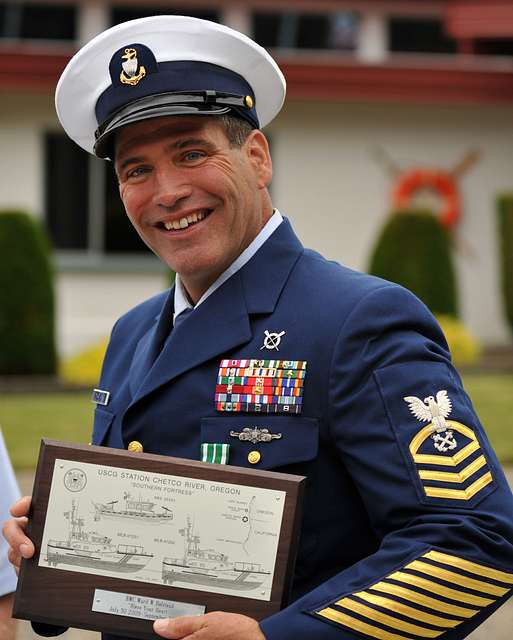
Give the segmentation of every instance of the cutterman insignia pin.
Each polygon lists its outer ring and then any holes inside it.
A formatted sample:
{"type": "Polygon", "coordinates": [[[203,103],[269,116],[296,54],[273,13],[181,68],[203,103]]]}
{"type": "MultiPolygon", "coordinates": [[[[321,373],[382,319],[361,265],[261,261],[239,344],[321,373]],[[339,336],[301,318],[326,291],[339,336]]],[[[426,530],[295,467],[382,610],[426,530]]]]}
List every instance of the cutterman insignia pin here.
{"type": "Polygon", "coordinates": [[[274,434],[265,428],[261,429],[257,427],[246,427],[240,433],[232,430],[230,432],[230,437],[237,437],[241,441],[248,441],[255,444],[283,438],[281,433],[274,434]]]}
{"type": "Polygon", "coordinates": [[[440,390],[436,395],[436,399],[432,396],[425,398],[423,402],[419,397],[410,396],[404,397],[404,401],[408,403],[410,411],[416,418],[422,422],[430,422],[433,434],[434,447],[440,452],[444,452],[457,448],[457,443],[452,431],[447,429],[446,419],[452,411],[452,404],[446,390],[440,390]]]}

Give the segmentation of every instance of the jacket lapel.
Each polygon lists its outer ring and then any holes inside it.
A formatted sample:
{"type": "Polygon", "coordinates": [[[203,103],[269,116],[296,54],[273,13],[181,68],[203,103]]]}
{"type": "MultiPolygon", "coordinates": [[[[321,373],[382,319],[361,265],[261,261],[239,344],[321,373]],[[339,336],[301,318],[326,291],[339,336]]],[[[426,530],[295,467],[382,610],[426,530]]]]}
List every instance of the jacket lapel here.
{"type": "Polygon", "coordinates": [[[138,389],[154,363],[161,349],[165,339],[172,327],[172,321],[174,306],[174,287],[172,287],[165,301],[161,311],[155,318],[153,324],[150,328],[142,337],[139,341],[133,357],[129,372],[129,385],[132,398],[136,395],[138,389]]]}
{"type": "Polygon", "coordinates": [[[295,234],[287,218],[280,225],[253,257],[240,271],[247,308],[249,314],[272,313],[279,299],[281,293],[294,266],[304,250],[303,246],[295,234]]]}
{"type": "MultiPolygon", "coordinates": [[[[185,372],[221,354],[225,354],[251,340],[253,336],[249,316],[255,313],[272,313],[289,274],[303,249],[286,219],[247,264],[230,278],[198,307],[190,315],[184,322],[175,327],[149,372],[144,367],[150,360],[155,346],[159,344],[161,320],[142,338],[135,355],[132,367],[134,375],[134,387],[133,404],[159,387],[185,372]]],[[[173,288],[163,308],[161,319],[166,309],[170,309],[168,316],[171,323],[173,288]]]]}

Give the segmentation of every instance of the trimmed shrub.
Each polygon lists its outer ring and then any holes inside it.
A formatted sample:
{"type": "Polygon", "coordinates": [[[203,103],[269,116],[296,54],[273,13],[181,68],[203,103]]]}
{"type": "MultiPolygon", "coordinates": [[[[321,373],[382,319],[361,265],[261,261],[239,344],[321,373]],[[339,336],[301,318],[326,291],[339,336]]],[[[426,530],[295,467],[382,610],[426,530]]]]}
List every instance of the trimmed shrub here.
{"type": "Polygon", "coordinates": [[[470,332],[463,323],[454,317],[443,315],[437,315],[437,319],[444,333],[449,346],[454,363],[458,366],[467,366],[475,364],[479,359],[482,350],[479,342],[470,332]]]}
{"type": "Polygon", "coordinates": [[[497,198],[497,202],[499,221],[499,254],[501,277],[501,283],[506,317],[511,328],[513,331],[513,194],[502,194],[497,198]]]}
{"type": "Polygon", "coordinates": [[[75,385],[94,386],[98,384],[100,379],[101,368],[107,347],[108,339],[106,338],[96,344],[90,346],[61,362],[59,368],[59,373],[60,377],[64,382],[75,385]]]}
{"type": "Polygon", "coordinates": [[[46,235],[40,225],[29,214],[19,211],[7,210],[0,212],[0,252],[2,263],[0,271],[0,375],[53,375],[56,371],[56,353],[54,331],[54,307],[53,274],[50,259],[50,250],[46,235]]]}
{"type": "Polygon", "coordinates": [[[450,249],[450,241],[448,234],[435,215],[428,211],[412,210],[392,214],[387,221],[371,255],[369,273],[399,284],[409,289],[425,303],[434,314],[458,316],[458,303],[454,269],[450,249]]]}

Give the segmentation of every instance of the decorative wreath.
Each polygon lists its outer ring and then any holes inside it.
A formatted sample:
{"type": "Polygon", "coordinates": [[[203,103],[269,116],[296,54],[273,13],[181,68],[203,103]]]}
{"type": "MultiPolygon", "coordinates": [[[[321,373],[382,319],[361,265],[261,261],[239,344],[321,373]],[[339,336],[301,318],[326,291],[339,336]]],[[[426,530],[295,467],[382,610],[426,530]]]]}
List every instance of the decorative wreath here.
{"type": "Polygon", "coordinates": [[[439,213],[440,221],[446,228],[451,229],[458,223],[461,215],[460,201],[455,179],[450,173],[442,170],[434,169],[414,169],[405,172],[400,175],[395,185],[393,195],[393,203],[395,208],[400,210],[408,207],[415,193],[420,189],[428,187],[438,193],[442,202],[442,207],[439,213]]]}

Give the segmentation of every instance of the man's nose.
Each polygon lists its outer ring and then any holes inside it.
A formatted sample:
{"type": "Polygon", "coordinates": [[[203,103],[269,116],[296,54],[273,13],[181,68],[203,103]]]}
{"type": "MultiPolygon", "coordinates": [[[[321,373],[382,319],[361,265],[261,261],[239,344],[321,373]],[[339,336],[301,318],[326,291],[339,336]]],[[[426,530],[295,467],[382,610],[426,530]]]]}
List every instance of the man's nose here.
{"type": "Polygon", "coordinates": [[[183,172],[170,170],[168,167],[158,171],[154,194],[154,201],[156,205],[162,208],[171,209],[177,205],[182,200],[190,196],[192,192],[192,187],[183,172]]]}

